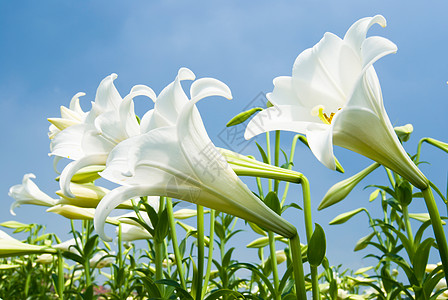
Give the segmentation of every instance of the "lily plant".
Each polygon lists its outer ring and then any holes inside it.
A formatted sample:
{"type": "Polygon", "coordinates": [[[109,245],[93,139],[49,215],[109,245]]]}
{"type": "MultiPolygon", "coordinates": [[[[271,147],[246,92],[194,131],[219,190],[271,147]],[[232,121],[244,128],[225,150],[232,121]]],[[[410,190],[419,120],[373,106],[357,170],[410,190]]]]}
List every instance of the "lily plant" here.
{"type": "Polygon", "coordinates": [[[164,196],[176,198],[225,212],[255,223],[286,237],[293,237],[296,233],[296,229],[270,209],[248,189],[229,166],[224,158],[213,144],[206,132],[200,115],[195,105],[201,99],[211,96],[220,96],[231,99],[231,91],[223,82],[210,78],[202,78],[193,82],[190,89],[191,101],[185,94],[180,84],[182,80],[195,80],[195,75],[189,69],[181,68],[176,79],[161,92],[157,99],[150,123],[153,129],[146,133],[127,139],[116,146],[109,155],[105,170],[100,174],[104,179],[123,185],[109,192],[98,205],[95,216],[95,227],[101,238],[109,240],[104,231],[104,220],[116,206],[129,199],[149,195],[164,196]]]}
{"type": "Polygon", "coordinates": [[[333,144],[354,151],[379,163],[401,175],[422,190],[431,219],[445,271],[448,279],[448,248],[440,217],[427,179],[410,158],[399,141],[384,107],[380,84],[373,65],[378,59],[397,51],[397,46],[388,39],[377,36],[367,37],[367,32],[374,23],[386,27],[386,20],[382,15],[357,20],[348,30],[343,39],[331,33],[327,33],[314,47],[304,50],[295,60],[291,76],[282,76],[274,79],[274,90],[266,96],[274,106],[257,113],[247,126],[244,138],[249,139],[258,134],[274,130],[284,130],[297,132],[306,135],[310,149],[319,161],[332,170],[337,169],[333,152],[333,144]]]}

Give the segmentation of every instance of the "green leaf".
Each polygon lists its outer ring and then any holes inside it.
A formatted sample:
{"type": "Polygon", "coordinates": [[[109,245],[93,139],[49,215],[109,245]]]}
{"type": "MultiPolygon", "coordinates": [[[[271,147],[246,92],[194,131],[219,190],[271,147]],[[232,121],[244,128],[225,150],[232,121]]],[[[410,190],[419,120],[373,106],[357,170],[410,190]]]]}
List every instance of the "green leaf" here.
{"type": "Polygon", "coordinates": [[[325,234],[322,228],[319,224],[315,223],[315,229],[311,237],[308,247],[307,255],[310,265],[314,266],[316,267],[320,265],[325,256],[326,248],[326,241],[325,234]]]}
{"type": "Polygon", "coordinates": [[[272,210],[279,215],[281,215],[281,206],[279,198],[277,196],[276,192],[272,191],[265,196],[264,203],[272,210]]]}
{"type": "Polygon", "coordinates": [[[403,207],[404,206],[409,206],[409,205],[412,201],[412,188],[411,184],[407,181],[404,180],[395,185],[395,189],[397,197],[397,199],[403,207]]]}
{"type": "Polygon", "coordinates": [[[358,241],[355,246],[354,251],[359,251],[367,247],[367,246],[371,240],[375,235],[375,233],[373,232],[368,235],[358,240],[358,241]]]}
{"type": "Polygon", "coordinates": [[[241,293],[234,291],[226,289],[221,289],[212,293],[207,297],[206,296],[205,300],[213,300],[220,299],[220,297],[226,297],[223,299],[243,299],[245,298],[241,293]]]}
{"type": "Polygon", "coordinates": [[[413,267],[414,273],[416,277],[419,282],[422,282],[424,276],[430,250],[431,246],[435,243],[433,238],[428,238],[422,242],[418,247],[415,253],[413,261],[413,267]]]}
{"type": "Polygon", "coordinates": [[[83,252],[84,257],[91,257],[98,243],[98,235],[94,235],[88,239],[84,247],[83,252]]]}
{"type": "Polygon", "coordinates": [[[194,299],[190,294],[190,293],[182,288],[179,283],[173,280],[166,279],[163,279],[155,281],[156,284],[161,284],[169,286],[174,287],[174,288],[176,292],[176,296],[177,296],[181,299],[190,300],[194,300],[194,299]]]}
{"type": "Polygon", "coordinates": [[[289,208],[295,208],[299,210],[303,210],[302,207],[301,208],[298,204],[294,203],[292,203],[288,205],[284,205],[282,208],[282,213],[288,209],[289,208]]]}
{"type": "Polygon", "coordinates": [[[233,117],[226,125],[226,127],[229,127],[237,125],[242,123],[252,116],[254,114],[259,111],[261,111],[264,109],[260,107],[256,107],[240,113],[233,117]]]}
{"type": "Polygon", "coordinates": [[[169,230],[169,224],[167,211],[165,208],[161,214],[159,218],[159,221],[156,228],[155,229],[154,234],[154,238],[160,241],[162,241],[167,237],[169,230]]]}
{"type": "Polygon", "coordinates": [[[261,146],[256,142],[255,142],[260,153],[262,157],[263,162],[267,164],[269,164],[269,161],[267,156],[265,152],[261,146]]]}
{"type": "Polygon", "coordinates": [[[329,224],[331,225],[342,224],[346,222],[354,216],[362,211],[368,211],[364,208],[359,208],[345,213],[343,213],[334,218],[329,224]]]}
{"type": "Polygon", "coordinates": [[[77,254],[71,252],[65,251],[62,254],[64,257],[79,263],[79,264],[84,265],[85,259],[77,254]]]}

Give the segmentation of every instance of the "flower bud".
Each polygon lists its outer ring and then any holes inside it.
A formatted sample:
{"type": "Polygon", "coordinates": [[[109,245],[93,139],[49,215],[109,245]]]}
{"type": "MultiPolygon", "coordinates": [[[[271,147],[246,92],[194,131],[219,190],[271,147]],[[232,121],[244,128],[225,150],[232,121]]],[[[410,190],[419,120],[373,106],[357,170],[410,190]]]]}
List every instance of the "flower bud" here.
{"type": "Polygon", "coordinates": [[[348,178],[337,183],[330,188],[327,192],[319,205],[318,210],[321,210],[339,202],[346,198],[356,185],[369,174],[381,165],[377,163],[373,163],[373,164],[356,174],[348,178]]]}

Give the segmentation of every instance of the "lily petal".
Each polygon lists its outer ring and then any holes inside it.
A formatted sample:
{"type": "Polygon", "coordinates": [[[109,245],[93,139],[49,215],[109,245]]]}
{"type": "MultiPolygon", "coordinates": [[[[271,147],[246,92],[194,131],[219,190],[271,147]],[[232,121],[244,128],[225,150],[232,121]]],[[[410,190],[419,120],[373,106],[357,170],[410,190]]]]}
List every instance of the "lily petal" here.
{"type": "Polygon", "coordinates": [[[78,171],[85,167],[92,165],[105,165],[107,158],[107,153],[102,153],[98,154],[94,154],[83,157],[77,160],[72,162],[66,166],[60,176],[60,180],[59,181],[62,192],[68,197],[75,198],[75,196],[71,193],[70,188],[70,183],[71,179],[75,174],[78,171]]]}

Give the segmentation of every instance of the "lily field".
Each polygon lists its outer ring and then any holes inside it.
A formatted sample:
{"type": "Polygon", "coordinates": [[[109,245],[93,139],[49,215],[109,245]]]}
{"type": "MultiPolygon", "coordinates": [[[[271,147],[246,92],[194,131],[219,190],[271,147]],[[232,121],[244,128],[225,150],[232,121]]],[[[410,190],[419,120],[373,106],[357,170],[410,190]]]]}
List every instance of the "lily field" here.
{"type": "Polygon", "coordinates": [[[47,1],[22,3],[0,2],[0,120],[3,130],[1,187],[4,209],[0,211],[0,299],[187,299],[191,300],[238,299],[382,299],[448,300],[448,249],[446,224],[448,217],[447,52],[448,20],[444,15],[448,6],[443,0],[428,4],[345,1],[224,3],[159,1],[110,2],[100,1],[88,3],[47,1]]]}

